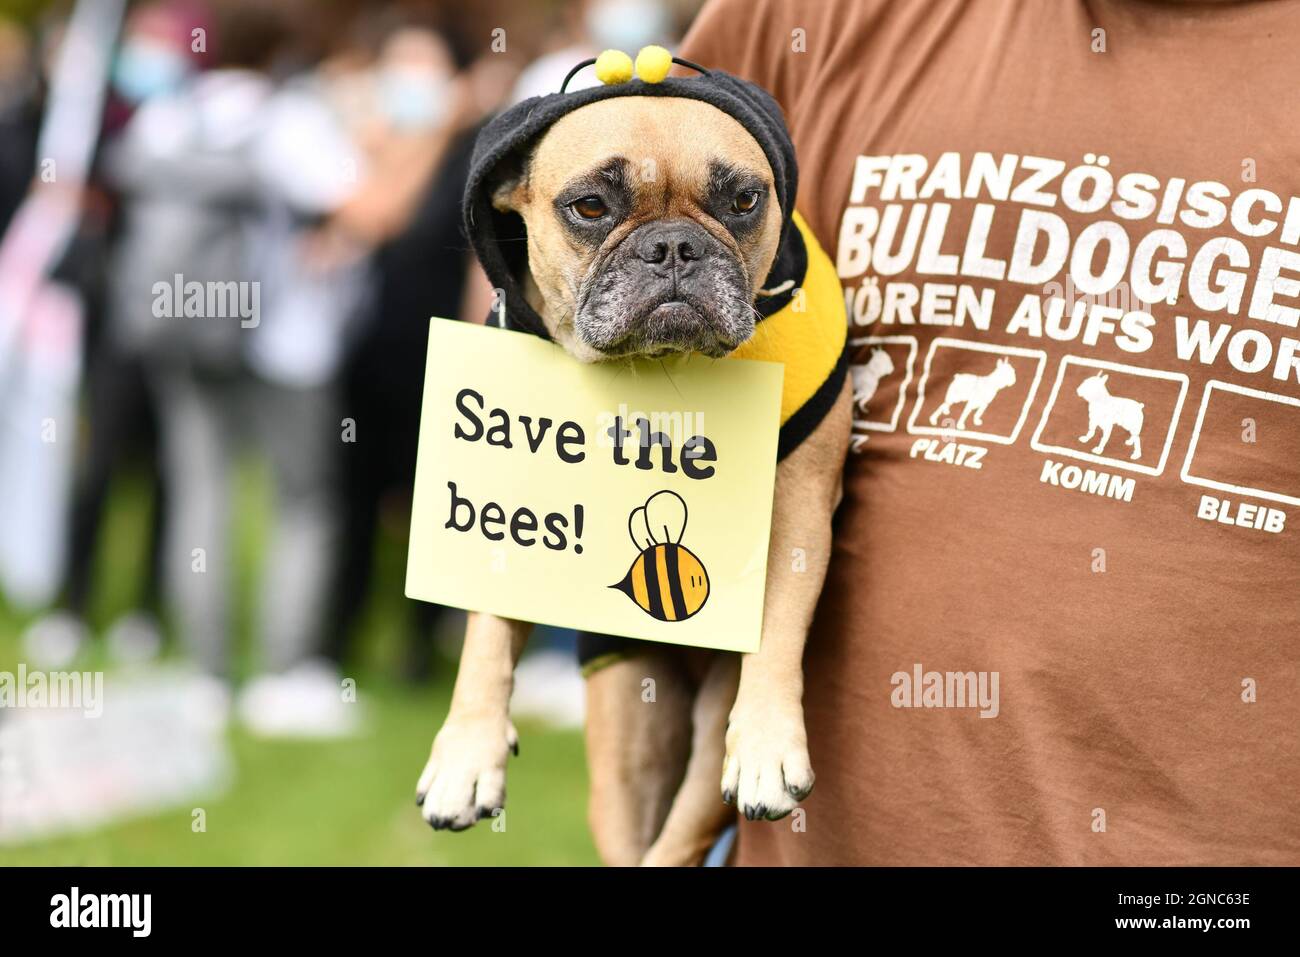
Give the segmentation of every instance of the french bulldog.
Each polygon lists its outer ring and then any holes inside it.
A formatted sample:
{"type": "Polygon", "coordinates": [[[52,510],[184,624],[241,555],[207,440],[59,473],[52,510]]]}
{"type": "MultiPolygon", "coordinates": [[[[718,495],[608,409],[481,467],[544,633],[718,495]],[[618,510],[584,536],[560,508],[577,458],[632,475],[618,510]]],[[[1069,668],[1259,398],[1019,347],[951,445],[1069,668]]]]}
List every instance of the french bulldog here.
{"type": "MultiPolygon", "coordinates": [[[[493,206],[522,216],[527,228],[525,295],[555,341],[581,362],[617,362],[684,352],[725,357],[753,335],[758,315],[753,306],[776,255],[782,223],[772,169],[756,139],[734,117],[707,103],[680,96],[630,96],[591,103],[561,117],[492,187],[493,206]]],[[[847,380],[816,430],[778,464],[760,651],[743,656],[637,642],[635,653],[596,671],[588,681],[587,744],[591,786],[589,817],[598,851],[607,864],[696,864],[739,808],[746,818],[778,819],[790,813],[814,786],[802,712],[802,653],[831,552],[831,518],[841,493],[841,475],[850,433],[852,390],[847,380]],[[808,556],[806,569],[793,572],[789,557],[797,547],[808,556]],[[642,702],[642,681],[656,680],[656,703],[642,702]]],[[[450,708],[416,788],[424,819],[437,829],[465,829],[504,805],[507,755],[518,752],[518,737],[509,715],[512,673],[531,627],[526,623],[471,613],[450,708]]]]}

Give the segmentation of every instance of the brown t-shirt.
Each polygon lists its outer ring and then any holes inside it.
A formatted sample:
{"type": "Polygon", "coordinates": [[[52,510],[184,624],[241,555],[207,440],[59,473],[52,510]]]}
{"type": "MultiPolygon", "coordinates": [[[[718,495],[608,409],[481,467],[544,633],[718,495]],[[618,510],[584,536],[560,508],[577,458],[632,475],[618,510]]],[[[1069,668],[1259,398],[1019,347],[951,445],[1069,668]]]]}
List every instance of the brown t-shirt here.
{"type": "Polygon", "coordinates": [[[723,0],[705,8],[681,53],[765,84],[785,108],[801,163],[799,207],[837,264],[849,303],[856,423],[830,573],[807,649],[805,707],[816,786],[800,816],[742,825],[737,860],[747,864],[1300,864],[1300,225],[1299,2],[1237,4],[1048,0],[1028,2],[723,0]]]}

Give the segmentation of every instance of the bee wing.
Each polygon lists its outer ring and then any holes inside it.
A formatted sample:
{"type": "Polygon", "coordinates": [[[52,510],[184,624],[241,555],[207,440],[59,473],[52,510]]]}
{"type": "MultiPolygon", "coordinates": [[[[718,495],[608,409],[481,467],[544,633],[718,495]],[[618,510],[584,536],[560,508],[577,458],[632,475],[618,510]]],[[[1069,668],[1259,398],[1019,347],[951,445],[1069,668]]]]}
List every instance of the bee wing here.
{"type": "Polygon", "coordinates": [[[647,523],[646,508],[642,505],[631,512],[629,520],[629,533],[638,550],[643,551],[654,546],[656,542],[651,534],[647,523]]]}
{"type": "Polygon", "coordinates": [[[663,490],[654,494],[648,499],[644,508],[646,516],[645,520],[652,538],[659,544],[679,543],[684,534],[687,518],[687,505],[680,496],[670,490],[663,490]]]}

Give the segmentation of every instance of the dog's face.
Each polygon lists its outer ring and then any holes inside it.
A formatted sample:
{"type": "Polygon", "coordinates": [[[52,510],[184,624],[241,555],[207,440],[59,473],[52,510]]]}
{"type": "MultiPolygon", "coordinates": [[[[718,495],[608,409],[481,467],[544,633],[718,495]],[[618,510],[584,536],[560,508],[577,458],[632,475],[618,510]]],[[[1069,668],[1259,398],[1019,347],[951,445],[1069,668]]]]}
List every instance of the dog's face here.
{"type": "Polygon", "coordinates": [[[501,179],[493,189],[494,206],[523,216],[528,235],[529,294],[555,340],[580,359],[591,360],[697,352],[716,357],[729,353],[752,336],[756,314],[751,304],[776,255],[782,221],[771,167],[756,140],[733,117],[703,102],[679,98],[630,96],[595,102],[564,116],[538,141],[523,168],[501,179]]]}

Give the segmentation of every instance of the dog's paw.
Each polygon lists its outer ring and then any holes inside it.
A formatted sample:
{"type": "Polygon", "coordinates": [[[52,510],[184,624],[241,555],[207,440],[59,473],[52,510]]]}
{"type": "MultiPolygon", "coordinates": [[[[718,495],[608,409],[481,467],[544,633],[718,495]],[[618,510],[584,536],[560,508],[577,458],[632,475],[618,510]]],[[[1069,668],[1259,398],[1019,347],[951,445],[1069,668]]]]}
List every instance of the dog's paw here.
{"type": "Polygon", "coordinates": [[[791,712],[779,708],[756,710],[733,710],[726,734],[726,755],[722,783],[723,800],[737,805],[747,820],[777,820],[789,814],[813,790],[814,778],[807,750],[806,737],[801,711],[797,707],[791,712]]]}
{"type": "Polygon", "coordinates": [[[424,820],[437,830],[464,830],[504,806],[506,763],[510,753],[518,754],[518,737],[514,726],[507,720],[463,720],[450,718],[435,737],[430,756],[417,785],[416,801],[424,820]]]}

